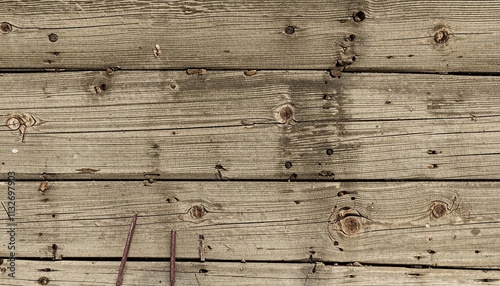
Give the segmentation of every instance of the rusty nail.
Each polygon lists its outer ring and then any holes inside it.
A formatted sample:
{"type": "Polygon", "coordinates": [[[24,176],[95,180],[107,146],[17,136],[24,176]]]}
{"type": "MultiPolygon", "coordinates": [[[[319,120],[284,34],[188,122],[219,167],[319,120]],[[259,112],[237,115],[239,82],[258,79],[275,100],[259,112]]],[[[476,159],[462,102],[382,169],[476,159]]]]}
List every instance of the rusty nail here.
{"type": "Polygon", "coordinates": [[[170,285],[173,286],[175,285],[175,259],[176,239],[176,230],[171,230],[171,234],[170,253],[170,285]]]}
{"type": "Polygon", "coordinates": [[[129,231],[124,250],[121,262],[119,269],[118,277],[117,279],[116,286],[121,286],[123,278],[123,274],[129,251],[131,243],[135,228],[137,220],[137,213],[135,213],[132,219],[132,220],[129,231]]]}

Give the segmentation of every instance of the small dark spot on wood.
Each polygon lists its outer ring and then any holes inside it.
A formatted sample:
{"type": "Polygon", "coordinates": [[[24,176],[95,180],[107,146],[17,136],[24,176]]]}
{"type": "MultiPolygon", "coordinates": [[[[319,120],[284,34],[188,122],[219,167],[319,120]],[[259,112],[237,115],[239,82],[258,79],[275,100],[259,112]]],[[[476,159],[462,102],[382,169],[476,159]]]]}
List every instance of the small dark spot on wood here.
{"type": "Polygon", "coordinates": [[[487,283],[492,282],[496,282],[500,281],[500,279],[495,279],[486,278],[482,279],[476,279],[473,281],[487,283]]]}
{"type": "Polygon", "coordinates": [[[388,59],[392,59],[394,57],[391,55],[385,57],[388,59]]]}
{"type": "Polygon", "coordinates": [[[471,230],[471,234],[475,236],[478,236],[480,233],[481,232],[479,228],[474,228],[471,230]]]}
{"type": "Polygon", "coordinates": [[[222,165],[218,164],[216,164],[215,169],[218,170],[223,171],[227,171],[227,169],[225,169],[222,165]]]}
{"type": "Polygon", "coordinates": [[[1,24],[0,22],[0,30],[1,32],[6,34],[11,32],[12,30],[12,25],[10,23],[6,22],[2,22],[1,24]]]}
{"type": "Polygon", "coordinates": [[[338,250],[342,252],[344,251],[344,249],[339,247],[338,250]]]}
{"type": "Polygon", "coordinates": [[[347,276],[347,278],[351,278],[351,279],[356,277],[356,275],[351,274],[347,276]]]}
{"type": "Polygon", "coordinates": [[[333,99],[333,97],[334,96],[330,95],[325,94],[324,96],[323,94],[323,100],[329,101],[333,99]]]}
{"type": "Polygon", "coordinates": [[[99,169],[85,168],[82,168],[75,170],[83,174],[93,174],[101,170],[99,169]]]}
{"type": "Polygon", "coordinates": [[[456,57],[459,58],[463,58],[463,56],[459,55],[461,56],[456,57]]]}
{"type": "Polygon", "coordinates": [[[203,268],[199,270],[199,273],[207,273],[210,272],[206,269],[203,269],[203,268]]]}
{"type": "Polygon", "coordinates": [[[174,131],[171,132],[172,135],[176,135],[177,133],[174,131]]]}
{"type": "Polygon", "coordinates": [[[434,41],[438,44],[444,44],[448,42],[450,38],[450,34],[447,28],[442,28],[435,32],[434,37],[434,41]]]}
{"type": "Polygon", "coordinates": [[[429,150],[428,149],[427,154],[432,155],[438,154],[439,153],[435,150],[429,150]]]}
{"type": "Polygon", "coordinates": [[[159,144],[155,143],[152,145],[153,150],[154,149],[158,149],[160,147],[159,144]]]}
{"type": "Polygon", "coordinates": [[[287,35],[291,35],[295,33],[295,27],[293,26],[287,26],[285,29],[285,34],[287,35]]]}
{"type": "Polygon", "coordinates": [[[298,205],[299,203],[300,205],[300,201],[299,200],[295,200],[294,203],[298,205]]]}
{"type": "Polygon", "coordinates": [[[244,70],[244,75],[247,76],[252,76],[256,74],[257,72],[257,70],[246,70],[245,72],[244,70]]]}
{"type": "Polygon", "coordinates": [[[357,22],[361,22],[365,20],[366,16],[364,12],[362,11],[356,11],[358,12],[354,12],[353,17],[354,21],[357,22]]]}
{"type": "Polygon", "coordinates": [[[326,152],[327,155],[331,156],[333,153],[333,149],[327,149],[326,152]]]}
{"type": "Polygon", "coordinates": [[[54,213],[50,216],[53,218],[57,217],[56,216],[56,214],[54,213]]]}
{"type": "Polygon", "coordinates": [[[391,104],[391,101],[387,100],[386,99],[385,104],[391,104]]]}
{"type": "Polygon", "coordinates": [[[426,251],[428,252],[428,253],[432,255],[436,253],[436,251],[430,249],[426,251]]]}
{"type": "Polygon", "coordinates": [[[190,213],[193,218],[199,219],[203,217],[207,212],[207,211],[203,205],[193,205],[190,210],[190,213]]]}
{"type": "Polygon", "coordinates": [[[341,191],[337,193],[337,196],[340,197],[344,196],[346,193],[345,191],[341,191]]]}
{"type": "Polygon", "coordinates": [[[285,168],[288,169],[292,168],[292,163],[288,161],[285,163],[285,168]]]}
{"type": "Polygon", "coordinates": [[[420,260],[421,258],[421,256],[414,256],[415,259],[420,260]]]}
{"type": "Polygon", "coordinates": [[[60,55],[60,52],[52,52],[53,55],[58,56],[60,55]]]}
{"type": "Polygon", "coordinates": [[[296,173],[292,173],[288,179],[289,183],[291,181],[295,181],[297,178],[297,174],[296,173]]]}
{"type": "Polygon", "coordinates": [[[338,241],[334,241],[334,246],[338,246],[339,244],[339,242],[338,241]]]}
{"type": "Polygon", "coordinates": [[[342,71],[338,69],[333,69],[329,71],[330,76],[333,78],[340,78],[342,74],[342,71]]]}
{"type": "Polygon", "coordinates": [[[319,176],[329,177],[333,177],[334,179],[335,175],[332,171],[320,171],[319,174],[319,176]]]}
{"type": "Polygon", "coordinates": [[[166,199],[166,202],[169,203],[175,203],[179,201],[180,200],[176,197],[170,197],[166,199]]]}
{"type": "Polygon", "coordinates": [[[169,87],[174,90],[178,87],[177,86],[176,84],[170,84],[169,87]]]}
{"type": "Polygon", "coordinates": [[[414,57],[414,55],[413,54],[409,54],[408,57],[414,57]]]}
{"type": "Polygon", "coordinates": [[[481,252],[479,250],[475,250],[475,254],[479,254],[481,252]]]}
{"type": "Polygon", "coordinates": [[[209,245],[207,245],[207,248],[210,250],[212,250],[212,247],[209,245]]]}
{"type": "Polygon", "coordinates": [[[40,277],[38,280],[38,284],[41,285],[45,285],[49,284],[49,279],[46,277],[40,277]]]}
{"type": "Polygon", "coordinates": [[[107,89],[107,85],[103,83],[103,84],[95,86],[94,87],[95,93],[99,95],[103,93],[107,89]]]}
{"type": "Polygon", "coordinates": [[[230,50],[223,50],[224,53],[230,53],[230,50]]]}
{"type": "Polygon", "coordinates": [[[438,168],[438,164],[431,164],[427,167],[430,169],[434,169],[438,168]]]}
{"type": "Polygon", "coordinates": [[[355,200],[356,198],[355,197],[351,197],[351,200],[355,200]]]}
{"type": "Polygon", "coordinates": [[[423,276],[425,276],[423,274],[419,273],[407,273],[407,275],[412,276],[418,277],[423,276]]]}
{"type": "Polygon", "coordinates": [[[348,41],[354,41],[356,39],[356,35],[352,34],[350,34],[347,38],[348,41]]]}
{"type": "Polygon", "coordinates": [[[39,238],[40,237],[43,236],[43,233],[38,233],[39,238]]]}
{"type": "Polygon", "coordinates": [[[38,269],[38,271],[45,272],[50,272],[53,270],[50,268],[41,268],[43,269],[38,269]]]}
{"type": "Polygon", "coordinates": [[[52,33],[48,35],[49,41],[52,42],[56,42],[58,40],[58,36],[56,34],[52,33]]]}
{"type": "Polygon", "coordinates": [[[45,198],[41,201],[46,202],[50,201],[50,199],[49,198],[45,198]]]}
{"type": "Polygon", "coordinates": [[[42,192],[42,193],[46,191],[48,187],[48,182],[46,181],[42,182],[41,182],[39,186],[38,191],[42,192]]]}

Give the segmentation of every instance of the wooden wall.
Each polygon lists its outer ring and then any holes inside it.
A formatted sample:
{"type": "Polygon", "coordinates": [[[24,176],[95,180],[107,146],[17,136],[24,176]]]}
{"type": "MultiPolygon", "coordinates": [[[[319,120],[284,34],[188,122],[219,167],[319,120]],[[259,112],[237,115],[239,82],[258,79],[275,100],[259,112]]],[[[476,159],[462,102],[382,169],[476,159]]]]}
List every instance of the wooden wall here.
{"type": "Polygon", "coordinates": [[[170,229],[177,229],[177,285],[453,285],[500,284],[500,208],[500,104],[498,72],[500,67],[500,2],[453,0],[289,0],[221,0],[127,0],[106,1],[4,0],[0,6],[0,197],[4,210],[0,210],[0,285],[114,285],[132,215],[139,214],[122,285],[169,285],[170,229]],[[16,256],[14,272],[10,267],[12,252],[16,256]]]}

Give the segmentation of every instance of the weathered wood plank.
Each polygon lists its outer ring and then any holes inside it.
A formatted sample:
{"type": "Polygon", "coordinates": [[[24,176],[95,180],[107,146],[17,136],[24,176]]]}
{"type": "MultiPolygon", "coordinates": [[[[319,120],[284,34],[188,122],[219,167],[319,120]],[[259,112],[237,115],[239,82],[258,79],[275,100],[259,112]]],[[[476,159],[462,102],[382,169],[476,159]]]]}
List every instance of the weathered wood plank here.
{"type": "Polygon", "coordinates": [[[413,2],[395,0],[333,1],[324,0],[304,1],[251,0],[211,1],[149,1],[121,0],[96,4],[86,1],[8,1],[0,8],[2,25],[0,53],[2,57],[1,69],[101,69],[118,66],[125,69],[173,69],[193,67],[217,68],[302,69],[328,69],[334,67],[339,59],[342,65],[355,61],[348,69],[360,71],[429,71],[452,72],[497,72],[500,64],[500,54],[497,48],[500,43],[498,19],[500,15],[500,3],[488,0],[469,1],[451,0],[432,0],[413,2]]]}
{"type": "MultiPolygon", "coordinates": [[[[16,187],[16,257],[37,257],[70,259],[76,257],[101,257],[116,258],[121,257],[132,214],[138,212],[139,218],[129,256],[136,258],[157,258],[166,259],[169,255],[169,237],[171,229],[177,229],[177,257],[184,259],[199,259],[200,234],[204,236],[204,252],[207,260],[287,261],[358,262],[372,264],[421,265],[463,267],[500,268],[500,243],[498,237],[500,215],[498,209],[500,183],[472,182],[340,183],[205,182],[156,182],[152,183],[113,181],[49,182],[45,192],[38,191],[39,182],[17,182],[16,187]]],[[[0,256],[8,256],[7,249],[9,223],[5,213],[1,220],[0,238],[4,246],[0,250],[0,256]]]]}
{"type": "MultiPolygon", "coordinates": [[[[327,266],[321,263],[316,265],[308,264],[250,263],[217,263],[211,262],[203,263],[177,262],[176,285],[190,286],[227,285],[280,285],[287,286],[298,285],[302,286],[323,285],[463,285],[473,285],[488,282],[488,285],[496,285],[500,279],[499,271],[465,270],[435,269],[413,269],[398,267],[369,267],[327,266]]],[[[0,273],[0,285],[34,285],[39,281],[48,281],[48,285],[114,285],[116,279],[119,262],[91,261],[43,261],[21,260],[18,263],[18,273],[15,279],[7,279],[8,272],[0,273]]],[[[123,285],[168,285],[168,270],[169,264],[165,262],[128,262],[124,278],[123,285]]]]}
{"type": "Polygon", "coordinates": [[[5,178],[7,171],[17,171],[19,179],[60,178],[144,178],[144,173],[165,179],[327,179],[499,179],[500,143],[497,107],[500,101],[496,93],[498,82],[496,77],[378,74],[349,74],[333,80],[326,72],[261,72],[249,77],[240,72],[210,72],[204,75],[188,75],[183,72],[117,72],[109,76],[106,72],[10,74],[0,76],[2,106],[0,110],[0,133],[1,176],[5,178]],[[26,129],[24,143],[19,130],[26,129]]]}

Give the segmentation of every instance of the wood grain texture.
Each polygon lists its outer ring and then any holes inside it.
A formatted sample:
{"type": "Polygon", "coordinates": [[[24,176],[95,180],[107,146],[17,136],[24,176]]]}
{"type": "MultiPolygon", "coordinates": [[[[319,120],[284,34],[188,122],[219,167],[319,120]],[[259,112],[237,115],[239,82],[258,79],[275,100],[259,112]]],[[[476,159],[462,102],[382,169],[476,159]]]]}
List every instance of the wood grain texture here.
{"type": "Polygon", "coordinates": [[[272,0],[262,1],[198,1],[120,0],[96,4],[88,1],[18,1],[8,0],[0,9],[2,22],[10,23],[2,26],[0,54],[2,54],[1,69],[103,69],[119,66],[124,69],[180,69],[194,67],[225,69],[255,68],[262,69],[328,69],[334,67],[338,61],[349,62],[355,57],[355,62],[347,69],[360,71],[498,72],[500,57],[497,47],[500,43],[498,19],[500,15],[500,4],[489,0],[469,1],[453,0],[401,1],[397,0],[283,1],[272,0]],[[358,10],[364,13],[364,21],[356,22],[353,16],[358,10]],[[292,35],[285,34],[287,27],[294,27],[292,35]]]}
{"type": "MultiPolygon", "coordinates": [[[[320,263],[316,265],[308,264],[250,263],[197,263],[181,262],[177,264],[176,285],[188,286],[231,285],[241,286],[246,285],[266,285],[289,286],[298,285],[302,286],[323,285],[423,285],[480,285],[486,283],[490,285],[497,285],[500,277],[497,271],[435,269],[413,269],[397,267],[363,267],[327,266],[320,263]]],[[[44,278],[48,279],[50,285],[113,285],[116,280],[118,262],[88,261],[84,262],[70,261],[40,261],[24,260],[18,262],[18,274],[16,279],[3,278],[8,272],[0,274],[0,285],[36,285],[37,281],[44,278]]],[[[128,262],[123,285],[168,285],[168,262],[128,262]]]]}
{"type": "MultiPolygon", "coordinates": [[[[59,259],[86,258],[121,258],[133,212],[138,212],[139,216],[129,258],[168,259],[170,229],[177,229],[177,259],[199,260],[199,237],[203,234],[205,258],[209,261],[219,260],[274,261],[306,262],[310,261],[373,264],[412,265],[481,268],[500,268],[498,231],[500,218],[497,205],[500,183],[473,182],[337,183],[208,182],[156,182],[152,183],[113,181],[49,182],[45,192],[38,191],[40,182],[17,182],[16,187],[16,254],[18,258],[38,257],[59,259]]],[[[8,243],[8,220],[5,213],[1,218],[0,241],[8,243]]],[[[7,256],[7,247],[1,247],[0,256],[7,256]]]]}
{"type": "Polygon", "coordinates": [[[2,106],[0,110],[1,121],[0,176],[5,177],[7,172],[16,170],[19,179],[62,178],[124,178],[143,179],[148,173],[159,179],[312,179],[319,180],[346,179],[499,179],[498,171],[500,151],[498,106],[500,101],[496,93],[498,82],[497,77],[391,74],[349,74],[333,80],[326,72],[302,71],[261,72],[249,77],[240,72],[209,72],[204,75],[189,75],[183,72],[115,72],[111,76],[104,72],[91,72],[7,74],[0,76],[2,106]],[[19,131],[19,122],[26,126],[24,140],[19,131]]]}

